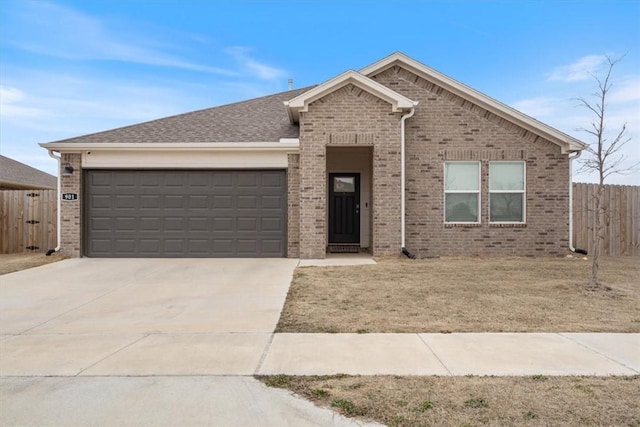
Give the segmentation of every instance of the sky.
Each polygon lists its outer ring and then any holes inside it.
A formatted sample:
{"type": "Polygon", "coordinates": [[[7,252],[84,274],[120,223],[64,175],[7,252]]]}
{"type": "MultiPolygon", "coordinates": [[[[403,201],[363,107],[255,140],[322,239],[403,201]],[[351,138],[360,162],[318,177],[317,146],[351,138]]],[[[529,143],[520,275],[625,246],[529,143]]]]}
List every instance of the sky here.
{"type": "MultiPolygon", "coordinates": [[[[587,109],[579,107],[576,98],[591,100],[597,88],[594,78],[606,71],[606,58],[624,57],[614,68],[607,112],[609,137],[625,123],[631,140],[624,149],[627,167],[640,161],[640,0],[550,0],[342,1],[71,0],[55,1],[4,0],[0,4],[0,153],[55,175],[56,164],[38,144],[114,128],[287,90],[287,79],[293,79],[294,88],[321,83],[349,69],[358,70],[398,50],[463,83],[589,144],[594,141],[580,129],[588,128],[595,117],[587,109]]],[[[609,177],[607,183],[640,185],[640,170],[630,174],[609,177]]],[[[594,174],[574,174],[574,181],[595,182],[594,174]]]]}

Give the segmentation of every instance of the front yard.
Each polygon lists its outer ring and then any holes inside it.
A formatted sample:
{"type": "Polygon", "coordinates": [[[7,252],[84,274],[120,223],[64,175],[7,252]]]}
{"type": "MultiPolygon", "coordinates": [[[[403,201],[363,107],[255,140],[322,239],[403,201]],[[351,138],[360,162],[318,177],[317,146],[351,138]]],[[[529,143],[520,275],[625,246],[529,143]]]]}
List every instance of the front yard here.
{"type": "MultiPolygon", "coordinates": [[[[297,269],[277,328],[277,332],[357,332],[361,333],[426,332],[640,332],[640,259],[631,257],[602,258],[600,278],[611,290],[588,291],[582,285],[588,283],[591,259],[572,258],[449,258],[414,261],[396,258],[379,260],[377,265],[353,267],[306,267],[297,269]]],[[[622,377],[547,377],[539,375],[528,377],[449,377],[353,376],[340,375],[324,377],[275,375],[258,378],[270,386],[286,388],[319,404],[348,416],[380,422],[392,426],[466,426],[483,425],[506,426],[640,425],[640,376],[622,377]]]]}
{"type": "Polygon", "coordinates": [[[591,262],[580,257],[566,258],[449,258],[422,260],[382,259],[375,265],[351,267],[305,267],[297,269],[276,332],[357,332],[361,333],[418,332],[640,332],[640,260],[636,257],[606,257],[601,260],[601,280],[610,287],[609,291],[588,291],[580,285],[588,282],[591,262]]]}

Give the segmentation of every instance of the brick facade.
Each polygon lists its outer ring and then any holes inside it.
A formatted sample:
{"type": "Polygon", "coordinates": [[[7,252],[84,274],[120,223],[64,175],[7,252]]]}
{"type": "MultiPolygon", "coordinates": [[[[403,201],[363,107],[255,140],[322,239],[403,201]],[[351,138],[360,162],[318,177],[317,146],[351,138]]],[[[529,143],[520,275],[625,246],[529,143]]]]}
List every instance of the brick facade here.
{"type": "Polygon", "coordinates": [[[376,256],[397,253],[400,242],[400,137],[400,113],[392,113],[390,104],[353,85],[347,85],[310,104],[307,112],[300,113],[300,258],[325,258],[327,241],[326,220],[327,202],[326,147],[331,146],[373,146],[372,251],[376,256]]]}
{"type": "Polygon", "coordinates": [[[75,258],[80,256],[81,234],[81,208],[83,201],[83,195],[81,189],[82,170],[81,165],[81,155],[73,153],[62,153],[61,166],[63,170],[66,164],[70,164],[74,170],[71,175],[61,175],[61,186],[60,193],[74,193],[78,194],[78,200],[61,200],[61,251],[67,255],[75,258]]]}
{"type": "Polygon", "coordinates": [[[415,115],[407,120],[406,143],[406,169],[407,175],[406,194],[407,248],[419,256],[460,255],[557,255],[565,253],[568,243],[569,197],[568,186],[570,181],[568,155],[562,154],[559,146],[541,138],[399,67],[395,66],[373,77],[374,80],[418,102],[415,115]],[[514,225],[489,224],[488,181],[489,162],[495,160],[526,161],[526,223],[514,225]],[[481,223],[477,225],[445,225],[444,220],[444,162],[448,160],[475,160],[481,162],[481,223]]]}
{"type": "MultiPolygon", "coordinates": [[[[420,257],[458,255],[476,255],[555,256],[565,254],[568,246],[569,196],[569,158],[558,145],[528,131],[430,82],[400,66],[395,65],[369,78],[418,103],[414,116],[406,120],[406,248],[420,257]],[[526,163],[526,224],[490,224],[489,219],[489,162],[494,160],[521,161],[526,163]],[[481,165],[480,224],[445,224],[444,219],[444,161],[479,161],[481,165]]],[[[375,256],[400,254],[401,241],[401,189],[400,126],[402,113],[392,111],[391,104],[353,84],[348,84],[315,100],[299,113],[299,154],[287,154],[288,209],[287,224],[287,256],[293,258],[325,258],[327,245],[327,148],[336,147],[335,155],[348,156],[349,150],[339,151],[342,147],[368,147],[368,166],[362,166],[370,177],[370,207],[366,214],[369,220],[370,250],[375,256]]],[[[68,163],[75,169],[72,175],[62,176],[62,192],[78,193],[78,200],[61,202],[61,244],[63,252],[75,258],[81,255],[81,207],[83,202],[81,154],[62,153],[62,166],[68,163]]],[[[341,158],[341,165],[348,164],[341,158]]]]}
{"type": "Polygon", "coordinates": [[[300,181],[299,154],[288,154],[288,161],[287,175],[288,187],[288,213],[287,218],[288,222],[287,243],[287,256],[290,258],[298,258],[300,255],[300,181]]]}

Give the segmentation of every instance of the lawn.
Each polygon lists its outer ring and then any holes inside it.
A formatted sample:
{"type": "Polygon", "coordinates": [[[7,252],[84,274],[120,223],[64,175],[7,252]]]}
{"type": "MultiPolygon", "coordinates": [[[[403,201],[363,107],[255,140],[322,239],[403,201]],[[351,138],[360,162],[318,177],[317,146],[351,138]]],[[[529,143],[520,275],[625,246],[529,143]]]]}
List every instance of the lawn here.
{"type": "Polygon", "coordinates": [[[588,283],[591,261],[580,257],[565,258],[447,258],[422,260],[382,259],[375,265],[340,267],[305,267],[297,268],[276,332],[383,332],[640,332],[640,259],[636,257],[603,257],[601,261],[600,278],[611,289],[606,291],[590,291],[581,285],[588,283]]]}
{"type": "Polygon", "coordinates": [[[50,256],[40,253],[20,253],[18,254],[0,254],[0,275],[10,273],[59,261],[66,258],[65,256],[60,253],[55,253],[50,256]]]}
{"type": "Polygon", "coordinates": [[[392,426],[464,426],[481,425],[504,426],[574,426],[578,425],[621,426],[640,426],[640,376],[626,377],[547,377],[543,376],[521,377],[402,377],[379,376],[363,377],[358,376],[296,377],[279,375],[258,378],[270,386],[286,388],[323,406],[328,407],[347,416],[376,421],[392,426]]]}

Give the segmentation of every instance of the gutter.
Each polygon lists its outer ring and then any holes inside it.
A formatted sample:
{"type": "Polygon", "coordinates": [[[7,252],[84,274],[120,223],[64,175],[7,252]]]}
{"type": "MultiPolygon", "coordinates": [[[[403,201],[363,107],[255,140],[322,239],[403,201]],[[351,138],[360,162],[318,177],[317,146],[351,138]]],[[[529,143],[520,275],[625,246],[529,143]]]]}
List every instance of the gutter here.
{"type": "Polygon", "coordinates": [[[48,150],[49,156],[57,161],[58,165],[57,182],[57,226],[56,247],[50,249],[46,252],[46,256],[49,256],[55,252],[59,252],[61,248],[61,156],[56,156],[53,152],[48,150]]]}
{"type": "Polygon", "coordinates": [[[414,101],[414,105],[410,112],[402,116],[400,121],[401,125],[401,192],[401,253],[411,259],[415,259],[415,255],[408,251],[405,246],[406,227],[405,220],[406,206],[405,195],[406,179],[405,162],[405,144],[406,120],[412,117],[415,113],[415,106],[419,103],[414,101]]]}
{"type": "Polygon", "coordinates": [[[576,151],[574,156],[569,156],[569,178],[570,176],[569,185],[569,248],[572,252],[586,255],[588,254],[587,250],[582,249],[578,249],[574,247],[573,236],[573,183],[572,176],[573,166],[573,161],[577,159],[582,155],[582,151],[576,151]]]}

